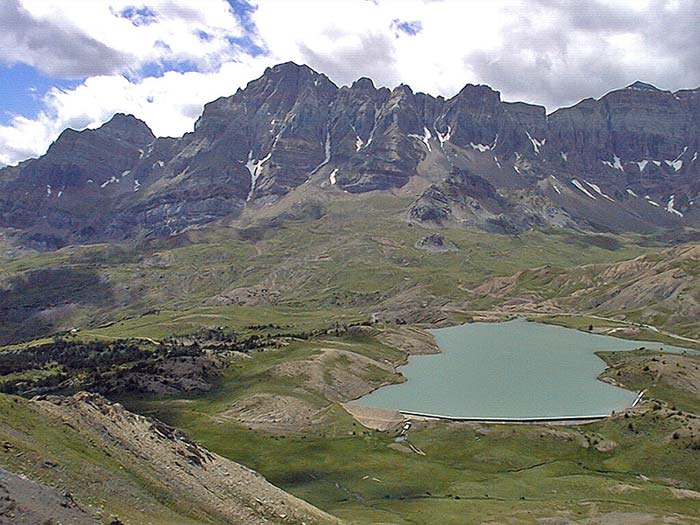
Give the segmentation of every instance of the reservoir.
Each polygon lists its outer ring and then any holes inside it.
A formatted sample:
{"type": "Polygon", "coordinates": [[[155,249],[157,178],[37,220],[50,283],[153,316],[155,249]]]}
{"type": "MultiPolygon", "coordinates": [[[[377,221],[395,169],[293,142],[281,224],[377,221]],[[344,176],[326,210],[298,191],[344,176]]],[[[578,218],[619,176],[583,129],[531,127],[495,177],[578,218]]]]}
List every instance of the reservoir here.
{"type": "Polygon", "coordinates": [[[383,387],[354,402],[363,406],[450,417],[499,418],[570,417],[606,415],[630,407],[638,394],[595,379],[607,366],[594,352],[642,348],[680,352],[685,349],[659,343],[627,340],[557,326],[535,323],[520,319],[501,323],[472,323],[430,331],[443,352],[433,355],[412,356],[399,370],[407,379],[405,383],[383,387]]]}

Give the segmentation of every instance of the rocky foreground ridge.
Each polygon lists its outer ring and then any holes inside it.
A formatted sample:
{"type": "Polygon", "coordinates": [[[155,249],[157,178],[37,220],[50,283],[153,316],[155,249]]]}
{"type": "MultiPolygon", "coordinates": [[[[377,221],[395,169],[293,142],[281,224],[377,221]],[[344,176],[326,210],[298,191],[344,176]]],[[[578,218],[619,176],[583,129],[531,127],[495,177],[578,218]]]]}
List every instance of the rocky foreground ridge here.
{"type": "Polygon", "coordinates": [[[306,66],[284,63],[271,68],[231,96],[207,104],[193,131],[180,138],[156,138],[144,123],[134,117],[118,114],[97,130],[64,131],[43,157],[0,170],[0,227],[19,233],[26,242],[49,249],[69,243],[131,238],[148,234],[163,236],[263,207],[292,193],[303,199],[305,183],[328,192],[333,199],[376,191],[401,190],[415,199],[406,219],[433,226],[451,222],[504,234],[533,227],[574,227],[598,231],[641,231],[699,225],[700,215],[695,204],[700,192],[700,90],[665,91],[641,82],[548,114],[543,106],[502,101],[499,93],[485,85],[467,85],[451,99],[413,92],[410,87],[378,88],[365,77],[340,88],[327,77],[306,66]]]}
{"type": "MultiPolygon", "coordinates": [[[[209,451],[190,439],[183,433],[159,421],[135,414],[97,394],[81,392],[71,397],[50,396],[29,401],[15,398],[14,411],[24,415],[23,422],[7,427],[4,417],[0,423],[0,435],[4,441],[2,451],[19,470],[39,468],[30,478],[45,478],[61,488],[53,489],[0,469],[0,523],[23,523],[27,519],[59,519],[63,523],[103,523],[110,515],[104,515],[98,502],[118,498],[123,501],[124,509],[112,519],[112,523],[150,523],[155,516],[168,523],[293,524],[327,524],[340,522],[324,512],[272,485],[258,473],[209,451]],[[40,419],[53,432],[62,433],[63,439],[57,442],[37,431],[30,435],[23,435],[24,426],[40,419]],[[77,452],[76,465],[68,461],[77,452]],[[21,467],[23,459],[30,463],[21,467]]],[[[7,405],[12,403],[6,398],[2,402],[7,405]]]]}

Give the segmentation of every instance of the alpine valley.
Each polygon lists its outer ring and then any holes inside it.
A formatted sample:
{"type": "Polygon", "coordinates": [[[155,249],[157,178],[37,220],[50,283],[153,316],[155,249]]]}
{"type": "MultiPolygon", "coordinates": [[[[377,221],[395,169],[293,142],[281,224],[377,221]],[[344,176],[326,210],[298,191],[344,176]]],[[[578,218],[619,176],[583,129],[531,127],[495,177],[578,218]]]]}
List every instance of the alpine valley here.
{"type": "Polygon", "coordinates": [[[368,77],[340,87],[321,72],[289,62],[272,67],[235,94],[207,103],[192,132],[178,138],[157,138],[142,120],[120,113],[97,129],[64,130],[43,156],[0,169],[0,489],[0,523],[242,524],[273,523],[433,524],[492,523],[589,524],[700,523],[700,358],[692,353],[667,354],[644,349],[596,354],[608,364],[600,380],[645,394],[636,406],[588,424],[496,424],[414,419],[406,437],[405,415],[348,404],[380,387],[405,380],[398,369],[413,355],[440,351],[428,329],[476,321],[502,321],[520,317],[606,335],[699,349],[700,333],[700,88],[668,92],[641,81],[548,114],[543,106],[506,101],[490,86],[468,84],[451,99],[414,92],[408,85],[378,89],[368,77]]]}

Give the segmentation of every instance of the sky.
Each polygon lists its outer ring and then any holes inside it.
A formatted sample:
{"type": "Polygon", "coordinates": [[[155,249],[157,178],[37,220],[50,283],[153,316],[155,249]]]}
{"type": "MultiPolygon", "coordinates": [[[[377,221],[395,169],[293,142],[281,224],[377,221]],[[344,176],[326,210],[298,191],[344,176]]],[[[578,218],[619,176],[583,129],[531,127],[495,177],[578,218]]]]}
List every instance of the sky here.
{"type": "Polygon", "coordinates": [[[450,97],[468,83],[487,84],[501,92],[503,100],[518,100],[545,105],[549,111],[643,80],[665,89],[696,88],[700,83],[700,0],[0,0],[0,166],[41,155],[64,128],[96,128],[117,112],[131,113],[145,121],[157,136],[179,136],[191,130],[205,103],[231,94],[262,74],[266,67],[289,60],[309,66],[329,76],[339,86],[363,76],[371,77],[378,85],[392,88],[404,82],[417,91],[450,97]]]}

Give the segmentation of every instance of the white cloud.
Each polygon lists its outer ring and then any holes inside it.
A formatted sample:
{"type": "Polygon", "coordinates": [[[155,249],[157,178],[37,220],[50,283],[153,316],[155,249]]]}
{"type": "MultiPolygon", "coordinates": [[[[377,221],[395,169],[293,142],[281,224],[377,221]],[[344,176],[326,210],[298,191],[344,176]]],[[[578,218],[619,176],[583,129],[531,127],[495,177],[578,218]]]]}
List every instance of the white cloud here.
{"type": "Polygon", "coordinates": [[[12,162],[41,153],[65,126],[97,126],[117,111],[133,113],[147,122],[157,135],[178,135],[191,129],[203,103],[229,93],[261,73],[264,66],[289,60],[307,64],[342,85],[367,75],[379,85],[393,87],[401,83],[434,95],[452,96],[467,83],[486,83],[501,91],[505,100],[522,100],[546,105],[551,110],[589,96],[597,96],[641,78],[667,89],[691,88],[700,81],[700,55],[697,28],[700,18],[697,0],[499,0],[257,0],[250,16],[256,33],[247,33],[224,0],[15,0],[5,0],[19,8],[0,13],[0,25],[11,26],[12,19],[27,26],[0,34],[0,62],[25,62],[53,75],[90,77],[75,89],[65,92],[53,90],[45,98],[45,108],[35,118],[16,117],[8,126],[0,127],[0,162],[12,162]],[[143,65],[154,63],[191,62],[199,73],[168,73],[158,78],[138,78],[143,65]],[[252,57],[229,41],[245,37],[267,50],[267,55],[252,57]],[[416,34],[396,30],[400,22],[412,23],[416,34]],[[131,19],[113,15],[131,7],[131,19]]]}
{"type": "Polygon", "coordinates": [[[426,2],[415,0],[373,2],[348,0],[325,2],[306,0],[291,2],[262,0],[252,17],[271,54],[281,59],[302,62],[329,75],[336,82],[347,84],[360,76],[370,76],[380,85],[393,87],[402,82],[410,85],[415,90],[447,95],[453,94],[474,77],[463,65],[464,54],[472,49],[494,49],[501,41],[500,31],[510,18],[508,10],[522,3],[513,1],[495,2],[488,0],[426,2]],[[394,28],[396,19],[419,22],[422,29],[415,35],[397,33],[394,28]]]}
{"type": "Polygon", "coordinates": [[[260,0],[253,17],[268,48],[274,56],[306,63],[342,83],[348,83],[360,75],[369,75],[380,85],[392,87],[401,82],[409,84],[414,90],[450,97],[467,83],[486,83],[501,91],[505,100],[522,100],[545,105],[551,110],[574,103],[587,96],[597,96],[641,78],[669,89],[691,87],[700,80],[697,24],[700,20],[698,0],[593,0],[582,2],[571,0],[380,0],[376,2],[347,0],[336,0],[332,2],[260,0]],[[420,22],[421,30],[415,35],[397,34],[392,23],[395,19],[420,22]]]}
{"type": "Polygon", "coordinates": [[[171,71],[160,77],[150,77],[133,83],[120,75],[98,76],[89,78],[75,89],[63,91],[58,89],[51,90],[44,99],[45,108],[33,120],[20,116],[14,117],[8,126],[0,126],[0,164],[13,164],[26,158],[43,154],[54,139],[68,126],[76,129],[95,128],[111,118],[114,113],[120,112],[133,114],[145,121],[157,136],[179,136],[193,129],[194,122],[201,113],[204,104],[221,96],[228,95],[262,73],[265,65],[261,60],[252,59],[246,61],[225,63],[218,71],[205,73],[195,72],[180,73],[171,71]]]}
{"type": "Polygon", "coordinates": [[[165,61],[193,63],[201,70],[216,69],[220,64],[233,58],[238,52],[229,42],[244,35],[241,25],[225,0],[201,0],[194,2],[183,0],[162,0],[157,2],[121,0],[7,0],[9,4],[2,23],[10,29],[0,36],[0,59],[9,62],[19,61],[33,65],[45,73],[60,77],[82,77],[93,74],[98,70],[104,73],[115,73],[129,71],[135,74],[146,64],[165,61]],[[86,56],[85,48],[94,55],[86,56]]]}

